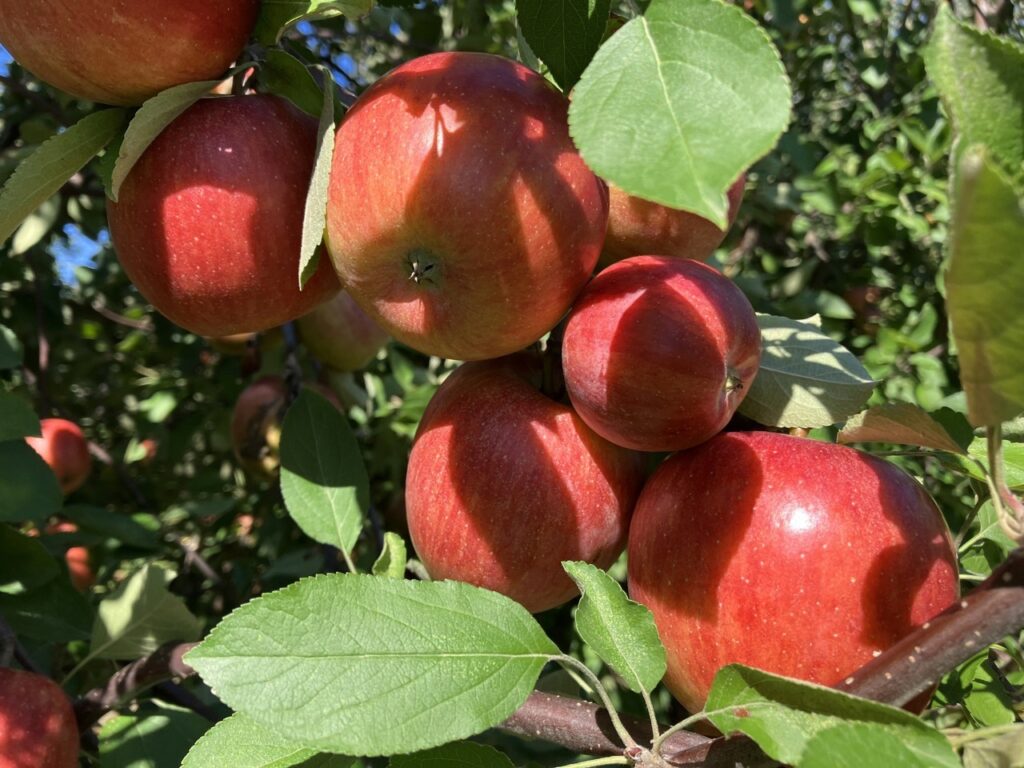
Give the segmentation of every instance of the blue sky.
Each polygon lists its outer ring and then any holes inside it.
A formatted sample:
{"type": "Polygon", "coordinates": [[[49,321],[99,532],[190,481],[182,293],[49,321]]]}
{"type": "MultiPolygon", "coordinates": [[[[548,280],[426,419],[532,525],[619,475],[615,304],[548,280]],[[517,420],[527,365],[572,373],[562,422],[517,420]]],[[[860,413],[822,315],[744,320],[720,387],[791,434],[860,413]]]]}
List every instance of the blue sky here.
{"type": "Polygon", "coordinates": [[[0,75],[7,75],[9,72],[9,65],[13,60],[9,53],[0,45],[0,75]]]}

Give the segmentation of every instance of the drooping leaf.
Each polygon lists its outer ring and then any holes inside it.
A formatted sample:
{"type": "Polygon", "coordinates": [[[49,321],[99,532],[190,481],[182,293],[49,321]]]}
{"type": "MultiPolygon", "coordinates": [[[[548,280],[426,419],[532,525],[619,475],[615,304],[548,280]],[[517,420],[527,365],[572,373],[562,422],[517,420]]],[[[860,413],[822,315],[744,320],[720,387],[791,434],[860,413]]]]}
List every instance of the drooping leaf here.
{"type": "Polygon", "coordinates": [[[5,370],[14,368],[22,364],[23,358],[23,348],[13,331],[5,326],[0,325],[0,370],[5,370]]]}
{"type": "Polygon", "coordinates": [[[0,594],[0,612],[16,634],[52,643],[63,643],[89,639],[89,630],[93,620],[92,608],[85,596],[78,592],[67,578],[54,578],[27,592],[16,595],[0,594]]]}
{"type": "Polygon", "coordinates": [[[0,495],[0,522],[41,521],[58,512],[62,502],[62,494],[56,477],[44,460],[26,443],[19,439],[0,443],[0,487],[3,491],[0,495]]]}
{"type": "Polygon", "coordinates": [[[281,489],[289,513],[303,531],[316,541],[350,551],[358,538],[369,503],[369,482],[359,445],[344,415],[324,397],[310,390],[304,390],[290,407],[283,423],[280,451],[281,459],[281,489]]]}
{"type": "Polygon", "coordinates": [[[762,337],[762,357],[759,371],[739,409],[740,413],[766,426],[813,428],[827,426],[839,422],[858,412],[869,398],[875,383],[855,356],[825,334],[815,324],[769,315],[757,315],[762,337]]]}
{"type": "Polygon", "coordinates": [[[335,124],[334,95],[331,76],[326,67],[320,66],[325,86],[323,90],[322,105],[317,136],[315,160],[305,203],[298,280],[301,289],[316,273],[321,253],[320,246],[324,238],[327,210],[328,194],[334,147],[335,124]]]}
{"type": "Polygon", "coordinates": [[[498,724],[513,713],[529,695],[545,662],[559,652],[525,608],[503,596],[458,582],[417,582],[348,574],[332,574],[308,578],[254,600],[227,616],[186,659],[226,704],[282,736],[325,751],[372,756],[410,752],[465,738],[498,724]]]}
{"type": "Polygon", "coordinates": [[[15,440],[30,436],[37,436],[41,434],[41,428],[40,421],[29,403],[21,397],[12,393],[0,392],[0,441],[15,440]]]}
{"type": "Polygon", "coordinates": [[[369,12],[374,4],[374,0],[263,0],[260,14],[254,33],[255,39],[266,46],[275,45],[287,29],[300,21],[322,19],[342,15],[354,19],[369,12]]]}
{"type": "Polygon", "coordinates": [[[664,675],[666,668],[666,654],[657,632],[652,614],[646,607],[627,598],[619,584],[601,569],[584,562],[564,562],[563,567],[580,588],[582,596],[577,608],[575,620],[577,631],[582,639],[619,675],[630,690],[651,692],[664,675]]]}
{"type": "Polygon", "coordinates": [[[491,746],[469,742],[458,742],[415,754],[394,756],[390,762],[390,768],[516,768],[508,757],[491,746]]]}
{"type": "Polygon", "coordinates": [[[611,0],[519,0],[516,4],[519,27],[531,50],[543,60],[559,85],[568,93],[574,86],[601,45],[611,8],[611,0]]]}
{"type": "Polygon", "coordinates": [[[1003,173],[993,164],[985,148],[973,147],[963,155],[956,178],[952,204],[953,213],[948,266],[945,280],[948,312],[960,362],[960,379],[967,396],[968,416],[974,425],[993,425],[1012,419],[1024,410],[1024,313],[1013,311],[1024,294],[1024,261],[1020,257],[1020,245],[1024,240],[1024,203],[1003,173]]]}
{"type": "Polygon", "coordinates": [[[321,117],[325,96],[308,68],[302,61],[280,49],[269,49],[267,53],[266,60],[260,68],[258,76],[264,91],[288,98],[296,107],[314,117],[321,117]]]}
{"type": "Polygon", "coordinates": [[[715,0],[653,0],[643,16],[631,20],[600,48],[574,90],[570,114],[570,131],[586,163],[602,178],[629,193],[662,204],[695,212],[725,229],[727,220],[726,189],[754,162],[772,149],[789,122],[791,90],[778,54],[763,29],[737,7],[715,0]]]}
{"type": "Polygon", "coordinates": [[[386,532],[384,536],[384,545],[380,554],[372,567],[373,575],[399,579],[404,577],[407,561],[407,550],[404,538],[392,532],[386,532]]]}
{"type": "Polygon", "coordinates": [[[60,572],[55,560],[38,539],[26,536],[8,525],[0,524],[0,592],[13,595],[22,594],[55,578],[60,572]]]}
{"type": "Polygon", "coordinates": [[[930,416],[927,411],[911,403],[895,402],[871,407],[865,411],[850,418],[838,435],[838,443],[881,442],[912,445],[959,454],[966,453],[941,424],[930,416]]]}
{"type": "Polygon", "coordinates": [[[47,140],[17,167],[0,191],[0,245],[5,242],[26,217],[54,194],[112,140],[121,128],[127,116],[127,110],[118,108],[98,111],[85,117],[73,126],[47,140]]]}
{"type": "MultiPolygon", "coordinates": [[[[105,722],[99,733],[99,751],[104,768],[178,768],[190,745],[203,735],[211,726],[211,722],[187,709],[160,703],[151,699],[136,712],[118,716],[105,722]]],[[[242,763],[223,763],[224,767],[230,765],[241,767],[242,763]]]]}
{"type": "Polygon", "coordinates": [[[301,747],[283,740],[240,713],[235,713],[206,732],[192,747],[181,764],[181,768],[209,768],[213,766],[237,766],[247,768],[288,768],[292,766],[313,767],[306,762],[317,757],[323,758],[315,764],[320,768],[347,768],[353,763],[352,758],[336,755],[320,755],[314,750],[301,747]]]}

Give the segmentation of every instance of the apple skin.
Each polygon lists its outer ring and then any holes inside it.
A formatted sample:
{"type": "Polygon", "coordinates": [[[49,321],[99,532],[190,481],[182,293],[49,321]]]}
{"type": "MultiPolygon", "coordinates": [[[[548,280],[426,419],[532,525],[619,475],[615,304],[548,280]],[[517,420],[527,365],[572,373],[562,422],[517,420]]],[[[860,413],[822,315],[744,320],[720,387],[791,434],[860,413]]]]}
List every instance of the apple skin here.
{"type": "Polygon", "coordinates": [[[585,165],[568,135],[566,98],[533,71],[513,61],[488,54],[449,52],[422,56],[386,74],[361,96],[338,129],[327,215],[328,246],[342,282],[363,309],[396,339],[426,354],[464,360],[496,358],[528,346],[557,324],[591,275],[601,249],[607,222],[607,189],[585,165]]]}
{"type": "Polygon", "coordinates": [[[79,732],[70,700],[60,687],[47,677],[26,671],[0,667],[0,768],[78,768],[79,732]]]}
{"type": "Polygon", "coordinates": [[[213,79],[223,74],[242,51],[251,34],[260,6],[259,0],[51,0],[0,0],[0,42],[21,65],[49,84],[81,98],[116,105],[137,105],[166,88],[183,83],[213,79]]]}
{"type": "Polygon", "coordinates": [[[63,495],[68,495],[81,487],[91,473],[92,461],[88,447],[88,443],[81,429],[74,422],[60,418],[49,418],[41,420],[41,436],[25,437],[26,442],[42,457],[56,475],[63,495]]]}
{"type": "Polygon", "coordinates": [[[648,482],[638,502],[629,533],[629,590],[632,598],[650,607],[668,655],[667,687],[692,713],[702,709],[716,671],[725,664],[738,663],[825,685],[837,685],[854,671],[959,598],[958,571],[950,533],[935,503],[915,480],[894,465],[851,448],[768,432],[727,433],[668,459],[648,482]]]}
{"type": "MultiPolygon", "coordinates": [[[[607,234],[598,265],[602,269],[622,259],[637,255],[654,254],[706,261],[723,241],[727,233],[708,220],[690,212],[672,208],[629,195],[613,185],[609,185],[610,208],[607,234]]],[[[745,173],[727,190],[729,227],[735,221],[743,196],[746,179],[745,173]]]]}
{"type": "Polygon", "coordinates": [[[333,298],[317,307],[310,313],[298,319],[297,324],[303,343],[311,353],[325,365],[339,371],[355,371],[363,368],[371,362],[389,339],[388,334],[363,311],[347,291],[342,290],[333,298]]]}
{"type": "Polygon", "coordinates": [[[409,531],[418,556],[434,579],[455,579],[503,593],[535,612],[551,609],[579,593],[561,567],[563,560],[585,560],[607,569],[623,550],[630,515],[644,478],[638,455],[613,445],[591,432],[571,408],[547,397],[538,388],[541,371],[540,362],[526,353],[506,358],[463,365],[442,384],[424,414],[410,454],[405,494],[409,531]]]}
{"type": "Polygon", "coordinates": [[[567,322],[562,351],[566,386],[576,411],[595,432],[620,446],[647,451],[675,451],[706,441],[726,426],[747,392],[759,366],[761,347],[760,333],[751,304],[736,285],[708,265],[692,260],[658,256],[637,256],[617,263],[598,274],[580,297],[567,322]]]}
{"type": "MultiPolygon", "coordinates": [[[[95,584],[96,576],[91,563],[91,557],[88,549],[83,546],[72,546],[65,549],[65,559],[69,572],[70,579],[74,587],[81,592],[86,592],[95,584]]],[[[48,534],[59,533],[75,534],[78,530],[77,524],[67,521],[62,521],[49,526],[45,529],[48,534]]]]}
{"type": "Polygon", "coordinates": [[[226,336],[269,329],[298,318],[332,296],[340,288],[326,258],[301,292],[297,281],[304,206],[315,155],[316,121],[278,96],[212,97],[199,101],[171,123],[150,146],[122,184],[118,202],[107,201],[111,236],[119,259],[129,278],[155,308],[181,327],[203,336],[226,336]]]}

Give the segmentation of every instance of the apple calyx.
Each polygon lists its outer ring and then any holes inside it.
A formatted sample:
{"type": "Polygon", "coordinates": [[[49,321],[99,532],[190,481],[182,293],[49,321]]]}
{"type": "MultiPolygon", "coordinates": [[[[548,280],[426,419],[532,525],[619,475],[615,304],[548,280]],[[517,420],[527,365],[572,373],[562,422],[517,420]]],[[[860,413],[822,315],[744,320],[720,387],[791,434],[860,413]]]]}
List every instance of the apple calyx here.
{"type": "Polygon", "coordinates": [[[433,283],[435,282],[433,273],[438,264],[435,256],[430,250],[419,248],[411,250],[407,255],[406,263],[410,271],[408,278],[418,285],[426,282],[433,283]]]}
{"type": "Polygon", "coordinates": [[[736,392],[742,391],[744,387],[742,378],[734,371],[730,369],[727,374],[724,386],[724,390],[727,395],[736,392]]]}

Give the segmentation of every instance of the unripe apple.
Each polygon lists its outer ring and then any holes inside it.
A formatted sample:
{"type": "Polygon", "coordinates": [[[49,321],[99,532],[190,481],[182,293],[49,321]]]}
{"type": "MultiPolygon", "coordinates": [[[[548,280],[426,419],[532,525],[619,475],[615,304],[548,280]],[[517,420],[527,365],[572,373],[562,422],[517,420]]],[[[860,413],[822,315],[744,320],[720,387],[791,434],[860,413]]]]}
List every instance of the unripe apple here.
{"type": "Polygon", "coordinates": [[[49,678],[26,671],[0,667],[0,768],[78,768],[79,732],[70,700],[60,687],[49,678]]]}
{"type": "Polygon", "coordinates": [[[212,97],[199,101],[171,123],[149,147],[123,183],[118,200],[107,205],[112,240],[125,272],[147,300],[169,319],[191,332],[208,336],[223,336],[264,330],[291,321],[332,296],[340,288],[326,258],[302,291],[299,287],[299,262],[305,202],[314,159],[317,122],[281,97],[259,95],[239,97],[212,97]]]}
{"type": "MultiPolygon", "coordinates": [[[[629,256],[652,254],[706,261],[723,241],[727,232],[701,216],[687,211],[672,208],[629,195],[614,185],[609,185],[609,218],[607,235],[598,265],[599,270],[629,256]]],[[[746,178],[745,173],[727,190],[729,227],[735,221],[742,200],[746,178]]]]}
{"type": "Polygon", "coordinates": [[[578,300],[568,320],[563,341],[563,359],[566,387],[577,413],[597,433],[620,446],[649,451],[678,451],[705,441],[724,428],[740,404],[758,370],[761,347],[759,327],[749,301],[734,283],[707,265],[693,260],[656,256],[638,256],[617,263],[598,274],[578,300]]]}
{"type": "Polygon", "coordinates": [[[260,6],[259,0],[51,0],[0,0],[0,42],[22,66],[52,85],[71,94],[102,103],[135,106],[170,86],[219,77],[233,63],[250,37],[260,6]]]}
{"type": "Polygon", "coordinates": [[[306,315],[298,319],[297,324],[303,343],[311,353],[325,365],[339,371],[353,371],[363,368],[370,363],[389,339],[389,335],[361,309],[347,291],[342,290],[332,299],[322,304],[306,315]]]}
{"type": "Polygon", "coordinates": [[[769,432],[726,433],[668,459],[643,488],[629,532],[629,588],[631,596],[649,607],[668,653],[667,687],[693,713],[702,709],[716,671],[726,664],[739,663],[825,685],[834,685],[959,598],[956,553],[941,513],[920,484],[894,465],[851,448],[769,432]]]}
{"type": "Polygon", "coordinates": [[[578,591],[561,567],[563,560],[585,560],[607,569],[623,550],[630,514],[643,479],[638,455],[608,443],[590,431],[570,407],[549,398],[539,390],[541,370],[538,360],[522,353],[510,358],[465,364],[441,385],[424,414],[410,455],[405,496],[409,529],[417,554],[433,578],[464,581],[505,594],[534,612],[550,609],[572,598],[578,591]]]}
{"type": "Polygon", "coordinates": [[[567,99],[535,72],[511,60],[479,53],[447,52],[418,57],[385,75],[361,96],[338,129],[327,217],[328,248],[343,283],[362,308],[395,338],[425,353],[463,360],[493,358],[527,347],[556,325],[591,275],[603,242],[607,219],[607,191],[581,159],[567,131],[567,99]]]}
{"type": "Polygon", "coordinates": [[[90,474],[92,463],[87,441],[81,429],[73,422],[60,418],[49,418],[41,420],[41,436],[25,437],[26,441],[43,459],[50,467],[57,477],[62,492],[67,495],[81,487],[90,474]]]}

